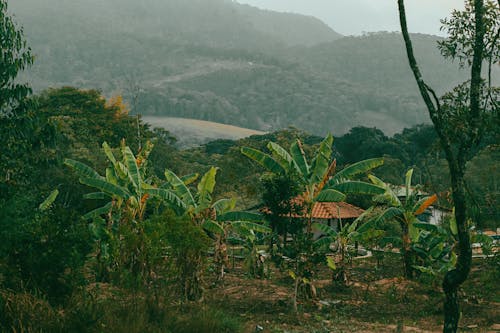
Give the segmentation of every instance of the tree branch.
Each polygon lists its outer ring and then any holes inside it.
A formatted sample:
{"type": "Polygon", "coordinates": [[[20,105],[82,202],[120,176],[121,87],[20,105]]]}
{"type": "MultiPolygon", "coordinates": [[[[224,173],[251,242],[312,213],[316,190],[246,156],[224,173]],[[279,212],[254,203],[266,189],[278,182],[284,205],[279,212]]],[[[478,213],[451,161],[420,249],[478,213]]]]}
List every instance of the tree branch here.
{"type": "Polygon", "coordinates": [[[442,121],[441,114],[441,105],[438,97],[434,90],[429,86],[426,83],[425,86],[428,92],[430,92],[434,100],[437,113],[437,115],[440,119],[440,121],[442,121]]]}
{"type": "Polygon", "coordinates": [[[409,64],[418,86],[421,95],[428,110],[431,119],[435,127],[437,133],[440,139],[447,158],[450,162],[454,160],[454,155],[451,147],[451,143],[443,131],[444,125],[440,113],[440,103],[435,93],[424,81],[415,57],[411,40],[408,32],[404,0],[398,0],[398,4],[400,23],[408,58],[409,64]],[[437,104],[435,106],[429,94],[430,91],[437,104]]]}
{"type": "Polygon", "coordinates": [[[423,78],[414,55],[412,43],[409,34],[407,26],[406,16],[404,2],[403,0],[398,0],[399,14],[402,32],[405,43],[407,53],[410,66],[415,78],[421,95],[429,111],[431,118],[436,118],[436,113],[437,111],[428,93],[427,86],[423,80],[423,78]]]}

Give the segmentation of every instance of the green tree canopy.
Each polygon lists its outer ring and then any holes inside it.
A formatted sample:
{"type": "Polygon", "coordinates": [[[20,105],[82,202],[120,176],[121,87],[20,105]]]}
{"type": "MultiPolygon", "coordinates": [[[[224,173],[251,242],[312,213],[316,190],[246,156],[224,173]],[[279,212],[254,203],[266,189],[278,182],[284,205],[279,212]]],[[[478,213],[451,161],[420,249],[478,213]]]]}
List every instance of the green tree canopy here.
{"type": "Polygon", "coordinates": [[[33,62],[33,57],[30,49],[24,39],[22,28],[19,28],[9,15],[7,11],[7,0],[0,0],[0,87],[0,116],[12,113],[12,108],[21,102],[31,91],[30,87],[26,84],[18,83],[15,80],[19,72],[30,66],[33,62]]]}

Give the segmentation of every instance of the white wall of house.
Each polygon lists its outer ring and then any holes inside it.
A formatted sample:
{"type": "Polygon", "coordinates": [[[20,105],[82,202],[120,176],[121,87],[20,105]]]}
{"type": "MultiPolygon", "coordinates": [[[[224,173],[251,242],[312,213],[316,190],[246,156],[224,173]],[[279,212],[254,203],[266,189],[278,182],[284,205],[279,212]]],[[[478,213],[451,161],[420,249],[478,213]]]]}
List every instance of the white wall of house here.
{"type": "Polygon", "coordinates": [[[428,222],[431,224],[437,225],[441,224],[445,217],[449,215],[451,213],[448,211],[444,210],[431,206],[430,208],[429,206],[430,214],[428,222]]]}

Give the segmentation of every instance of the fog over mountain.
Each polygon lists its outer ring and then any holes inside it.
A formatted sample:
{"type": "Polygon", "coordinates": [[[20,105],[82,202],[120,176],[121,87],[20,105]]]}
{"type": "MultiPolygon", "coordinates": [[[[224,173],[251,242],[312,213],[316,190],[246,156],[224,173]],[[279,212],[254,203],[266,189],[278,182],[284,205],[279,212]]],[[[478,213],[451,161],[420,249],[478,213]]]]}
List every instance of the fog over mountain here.
{"type": "MultiPolygon", "coordinates": [[[[358,35],[364,32],[377,31],[400,31],[399,25],[396,0],[351,0],[347,1],[329,0],[236,0],[240,3],[246,3],[260,8],[286,12],[298,13],[318,17],[337,31],[345,35],[358,35]]],[[[463,9],[464,4],[462,0],[409,0],[405,2],[407,8],[409,28],[411,32],[441,35],[440,28],[440,19],[448,16],[453,9],[463,9]]]]}
{"type": "MultiPolygon", "coordinates": [[[[260,130],[273,130],[295,125],[318,135],[330,132],[341,134],[358,125],[377,127],[391,134],[411,125],[429,121],[407,63],[401,36],[395,33],[379,33],[345,38],[319,19],[309,16],[274,12],[227,0],[86,0],[77,2],[68,0],[16,0],[9,4],[18,22],[24,26],[26,36],[36,55],[35,66],[25,75],[37,91],[55,86],[67,85],[101,89],[105,95],[122,94],[136,113],[160,116],[181,117],[220,122],[260,130]]],[[[455,65],[443,60],[436,48],[436,36],[414,35],[416,51],[427,79],[440,94],[465,78],[464,73],[457,70],[455,65]]],[[[353,21],[361,20],[361,16],[349,18],[353,21]]]]}

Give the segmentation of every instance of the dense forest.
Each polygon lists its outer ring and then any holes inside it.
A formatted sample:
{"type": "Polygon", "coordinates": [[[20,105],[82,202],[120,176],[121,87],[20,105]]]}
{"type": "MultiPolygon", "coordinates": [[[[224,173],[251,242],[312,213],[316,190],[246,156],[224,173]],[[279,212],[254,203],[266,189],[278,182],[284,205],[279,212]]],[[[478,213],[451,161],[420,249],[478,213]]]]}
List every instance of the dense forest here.
{"type": "MultiPolygon", "coordinates": [[[[415,332],[435,331],[442,329],[441,280],[457,263],[460,227],[454,217],[453,175],[449,170],[441,132],[429,123],[413,82],[399,34],[376,33],[358,37],[341,37],[317,18],[269,12],[223,0],[87,2],[17,0],[11,3],[0,0],[0,139],[3,144],[0,154],[0,332],[328,332],[332,331],[415,332]],[[176,137],[163,128],[153,128],[142,120],[140,113],[212,120],[264,130],[268,133],[235,140],[219,139],[182,150],[176,137]],[[439,223],[430,223],[432,209],[446,213],[439,223]]],[[[460,290],[463,327],[475,331],[498,330],[498,280],[500,273],[497,232],[500,226],[498,89],[494,80],[482,91],[481,136],[467,153],[464,177],[467,225],[475,249],[470,276],[460,290]]],[[[440,95],[468,76],[467,72],[441,59],[433,36],[412,35],[425,76],[440,95]]],[[[451,119],[449,131],[466,131],[468,107],[444,104],[456,95],[446,94],[441,100],[451,119]]]]}

